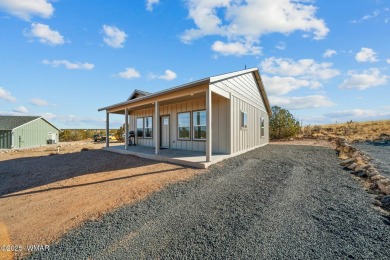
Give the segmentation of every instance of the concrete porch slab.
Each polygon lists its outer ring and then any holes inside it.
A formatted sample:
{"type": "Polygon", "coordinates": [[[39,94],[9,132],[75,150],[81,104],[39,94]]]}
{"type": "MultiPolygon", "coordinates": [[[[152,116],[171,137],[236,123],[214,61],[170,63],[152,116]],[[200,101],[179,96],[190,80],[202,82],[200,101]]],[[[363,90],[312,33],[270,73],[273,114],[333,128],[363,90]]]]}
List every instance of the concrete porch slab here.
{"type": "Polygon", "coordinates": [[[192,151],[172,149],[161,149],[158,155],[155,154],[155,150],[153,147],[137,146],[129,146],[126,151],[124,145],[117,145],[103,148],[103,150],[122,154],[128,154],[143,158],[159,161],[168,162],[191,167],[205,169],[211,165],[221,161],[230,157],[232,155],[224,154],[212,154],[212,162],[206,162],[206,157],[205,152],[192,151]]]}

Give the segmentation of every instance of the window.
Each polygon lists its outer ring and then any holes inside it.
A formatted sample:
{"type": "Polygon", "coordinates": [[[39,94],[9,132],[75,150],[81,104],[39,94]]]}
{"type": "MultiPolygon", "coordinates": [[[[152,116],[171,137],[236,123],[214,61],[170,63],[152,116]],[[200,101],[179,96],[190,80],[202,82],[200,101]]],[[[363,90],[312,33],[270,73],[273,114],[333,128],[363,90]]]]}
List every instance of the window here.
{"type": "Polygon", "coordinates": [[[178,139],[190,139],[190,112],[186,112],[184,113],[178,113],[178,139]]]}
{"type": "Polygon", "coordinates": [[[248,125],[248,124],[247,120],[248,122],[247,113],[245,112],[241,112],[241,128],[245,128],[246,129],[248,125]]]}
{"type": "Polygon", "coordinates": [[[147,138],[151,138],[153,137],[152,122],[152,117],[145,117],[144,120],[144,132],[145,130],[144,137],[147,138]]]}
{"type": "Polygon", "coordinates": [[[136,124],[137,126],[137,137],[141,137],[142,139],[144,130],[143,127],[143,118],[137,118],[136,124]]]}
{"type": "Polygon", "coordinates": [[[196,111],[194,112],[193,113],[193,127],[194,131],[193,136],[194,140],[205,140],[206,138],[206,111],[196,111]]]}
{"type": "Polygon", "coordinates": [[[264,137],[265,131],[265,119],[262,117],[260,117],[260,121],[261,133],[261,137],[264,137]]]}

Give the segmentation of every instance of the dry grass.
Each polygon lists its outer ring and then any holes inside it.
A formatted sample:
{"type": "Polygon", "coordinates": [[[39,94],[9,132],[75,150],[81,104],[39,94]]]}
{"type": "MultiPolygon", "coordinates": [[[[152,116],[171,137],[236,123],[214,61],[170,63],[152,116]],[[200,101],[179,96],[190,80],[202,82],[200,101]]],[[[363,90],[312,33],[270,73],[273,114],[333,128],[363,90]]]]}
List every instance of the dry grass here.
{"type": "Polygon", "coordinates": [[[386,135],[390,135],[390,120],[381,120],[383,121],[378,121],[356,122],[350,121],[346,123],[341,123],[337,124],[306,126],[302,128],[302,132],[301,137],[312,138],[323,138],[325,139],[331,137],[342,137],[350,141],[358,141],[375,140],[380,139],[381,136],[386,135]]]}

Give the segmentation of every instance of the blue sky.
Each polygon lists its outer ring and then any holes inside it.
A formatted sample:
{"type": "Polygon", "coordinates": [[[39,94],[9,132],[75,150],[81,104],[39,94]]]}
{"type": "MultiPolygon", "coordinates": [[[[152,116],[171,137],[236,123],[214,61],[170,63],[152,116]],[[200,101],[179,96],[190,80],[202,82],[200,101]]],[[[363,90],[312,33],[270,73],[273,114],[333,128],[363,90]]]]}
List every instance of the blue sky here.
{"type": "MultiPolygon", "coordinates": [[[[0,114],[25,115],[42,115],[61,128],[104,128],[104,112],[97,112],[98,108],[124,101],[135,88],[153,92],[201,78],[251,67],[259,67],[271,104],[288,109],[305,124],[318,124],[339,122],[390,119],[390,0],[204,0],[92,1],[59,0],[0,0],[0,114]]],[[[124,120],[121,116],[112,117],[112,127],[118,127],[124,120]]]]}

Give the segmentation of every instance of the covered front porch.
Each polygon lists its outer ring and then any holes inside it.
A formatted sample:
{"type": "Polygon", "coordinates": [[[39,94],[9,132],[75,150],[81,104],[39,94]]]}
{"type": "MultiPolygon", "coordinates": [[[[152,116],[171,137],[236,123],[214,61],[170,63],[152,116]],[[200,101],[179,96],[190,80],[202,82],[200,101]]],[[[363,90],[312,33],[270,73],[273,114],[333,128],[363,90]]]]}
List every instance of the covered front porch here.
{"type": "Polygon", "coordinates": [[[206,160],[205,152],[183,150],[173,149],[160,149],[158,154],[155,153],[155,148],[146,146],[128,146],[126,149],[124,145],[116,145],[103,148],[105,151],[114,152],[116,153],[133,155],[139,157],[158,161],[167,162],[198,168],[202,169],[207,168],[211,165],[219,162],[232,156],[231,155],[225,154],[213,154],[211,162],[206,160]]]}
{"type": "Polygon", "coordinates": [[[132,154],[140,157],[165,161],[201,168],[206,168],[210,165],[226,158],[230,151],[230,122],[229,118],[230,112],[230,95],[225,92],[211,88],[208,83],[201,81],[172,92],[168,91],[135,98],[114,106],[101,109],[106,111],[106,133],[109,134],[110,114],[119,114],[124,115],[125,126],[125,133],[134,132],[136,137],[132,140],[137,146],[129,146],[129,134],[125,135],[125,145],[111,147],[107,139],[105,150],[125,154],[132,154]],[[188,118],[182,122],[187,124],[181,128],[179,116],[185,114],[188,118]],[[139,130],[139,120],[142,124],[139,130]],[[195,117],[199,123],[195,124],[195,117]]]}

